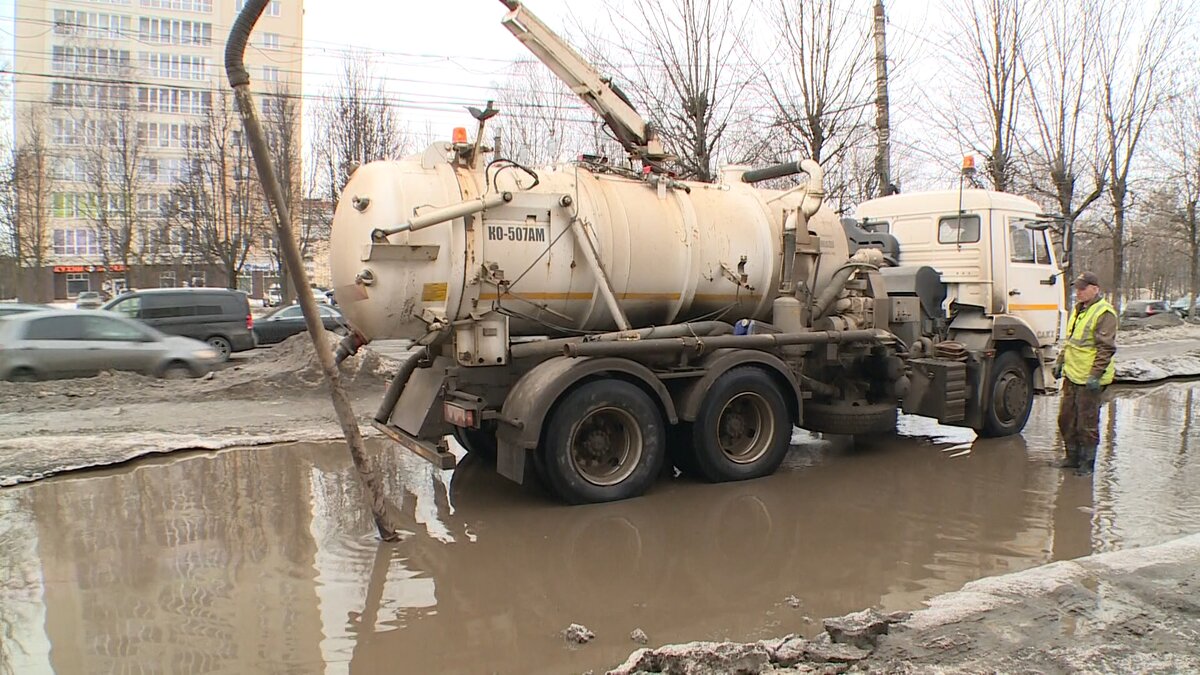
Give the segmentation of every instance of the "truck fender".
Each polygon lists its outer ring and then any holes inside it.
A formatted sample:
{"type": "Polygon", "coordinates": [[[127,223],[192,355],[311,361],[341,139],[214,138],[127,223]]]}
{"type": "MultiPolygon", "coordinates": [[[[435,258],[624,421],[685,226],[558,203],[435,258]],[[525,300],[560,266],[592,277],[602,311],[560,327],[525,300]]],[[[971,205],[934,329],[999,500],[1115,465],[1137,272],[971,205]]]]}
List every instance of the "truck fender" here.
{"type": "Polygon", "coordinates": [[[602,375],[612,375],[633,380],[654,393],[661,404],[667,422],[672,425],[678,422],[676,409],[667,389],[649,368],[630,360],[612,357],[594,357],[574,358],[559,356],[540,363],[520,378],[506,396],[501,413],[504,421],[497,430],[497,471],[506,477],[519,483],[523,483],[527,452],[537,447],[546,416],[557,400],[573,386],[586,378],[602,375]]]}
{"type": "Polygon", "coordinates": [[[1025,321],[1017,316],[1006,314],[1001,314],[993,316],[992,339],[996,342],[1015,341],[1022,342],[1027,348],[1022,348],[1022,355],[1031,359],[1035,359],[1040,342],[1031,326],[1025,321]]]}
{"type": "Polygon", "coordinates": [[[791,368],[779,358],[767,352],[735,349],[725,349],[716,351],[701,364],[706,371],[705,375],[687,385],[677,396],[680,420],[694,422],[705,395],[717,379],[732,368],[749,365],[759,367],[782,379],[790,390],[791,396],[788,400],[789,408],[794,423],[798,424],[802,421],[801,405],[802,395],[800,386],[791,368]]]}

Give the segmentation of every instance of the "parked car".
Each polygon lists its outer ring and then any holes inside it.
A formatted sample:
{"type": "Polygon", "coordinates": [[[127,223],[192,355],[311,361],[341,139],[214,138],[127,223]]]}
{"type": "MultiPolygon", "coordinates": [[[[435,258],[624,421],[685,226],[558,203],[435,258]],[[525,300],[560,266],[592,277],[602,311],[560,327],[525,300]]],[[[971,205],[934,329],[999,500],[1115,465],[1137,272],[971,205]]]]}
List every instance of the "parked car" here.
{"type": "Polygon", "coordinates": [[[103,303],[103,299],[98,291],[81,291],[76,298],[76,308],[81,309],[95,309],[100,308],[103,303]]]}
{"type": "Polygon", "coordinates": [[[197,288],[169,288],[140,290],[123,294],[104,305],[104,309],[116,312],[140,321],[164,333],[188,337],[206,342],[226,361],[232,353],[253,349],[256,345],[253,330],[254,322],[245,292],[223,289],[197,288]]]}
{"type": "Polygon", "coordinates": [[[336,307],[338,305],[335,293],[333,289],[325,291],[325,294],[329,305],[336,307]]]}
{"type": "Polygon", "coordinates": [[[1129,318],[1147,318],[1159,314],[1169,313],[1173,311],[1169,303],[1165,301],[1130,301],[1126,305],[1121,315],[1122,319],[1129,318]]]}
{"type": "Polygon", "coordinates": [[[46,305],[23,303],[0,303],[0,318],[24,313],[34,311],[40,311],[52,308],[46,305]]]}
{"type": "MultiPolygon", "coordinates": [[[[254,332],[259,345],[264,345],[278,343],[307,329],[301,307],[297,305],[291,305],[276,310],[257,321],[254,327],[254,332]]],[[[319,304],[318,308],[325,329],[343,334],[348,330],[345,318],[337,309],[325,304],[319,304]]]]}
{"type": "Polygon", "coordinates": [[[104,370],[134,371],[167,378],[196,377],[209,372],[220,360],[220,355],[207,344],[188,338],[165,335],[141,323],[109,312],[90,310],[56,310],[52,309],[13,315],[0,322],[0,379],[16,381],[34,381],[44,379],[93,376],[104,370]]]}
{"type": "Polygon", "coordinates": [[[331,303],[328,295],[329,291],[316,287],[312,287],[311,289],[312,296],[315,302],[327,305],[331,303]]]}
{"type": "Polygon", "coordinates": [[[1197,309],[1200,308],[1200,300],[1194,303],[1191,302],[1190,297],[1185,296],[1176,300],[1171,303],[1172,310],[1179,314],[1182,318],[1186,318],[1197,313],[1197,309]]]}
{"type": "Polygon", "coordinates": [[[282,289],[277,285],[273,285],[268,288],[264,301],[265,306],[270,307],[276,307],[282,305],[282,289]]]}

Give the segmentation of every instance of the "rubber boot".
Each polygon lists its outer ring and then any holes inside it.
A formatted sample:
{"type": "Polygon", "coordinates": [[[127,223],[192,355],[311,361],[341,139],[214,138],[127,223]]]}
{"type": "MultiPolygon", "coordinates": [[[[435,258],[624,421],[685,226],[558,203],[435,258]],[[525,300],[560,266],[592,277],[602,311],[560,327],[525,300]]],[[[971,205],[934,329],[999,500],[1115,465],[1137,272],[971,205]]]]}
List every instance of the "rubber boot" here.
{"type": "Polygon", "coordinates": [[[1064,469],[1078,469],[1080,465],[1080,455],[1079,446],[1069,443],[1065,445],[1065,458],[1057,462],[1054,466],[1064,469]]]}
{"type": "Polygon", "coordinates": [[[1079,460],[1078,467],[1075,473],[1080,476],[1087,476],[1092,474],[1094,470],[1094,464],[1096,456],[1097,447],[1094,445],[1085,445],[1079,447],[1079,452],[1078,456],[1079,460]]]}

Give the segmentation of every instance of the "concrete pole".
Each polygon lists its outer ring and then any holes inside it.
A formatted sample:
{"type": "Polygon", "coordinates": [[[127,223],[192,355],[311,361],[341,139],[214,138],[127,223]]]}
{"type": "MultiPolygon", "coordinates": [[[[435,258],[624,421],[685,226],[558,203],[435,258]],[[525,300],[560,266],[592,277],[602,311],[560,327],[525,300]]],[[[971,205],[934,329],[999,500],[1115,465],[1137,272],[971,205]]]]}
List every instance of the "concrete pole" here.
{"type": "Polygon", "coordinates": [[[877,110],[876,121],[878,143],[876,162],[876,171],[879,183],[879,196],[885,196],[891,193],[890,154],[890,132],[885,33],[885,16],[883,0],[876,0],[874,11],[874,30],[876,77],[876,106],[877,110]]]}

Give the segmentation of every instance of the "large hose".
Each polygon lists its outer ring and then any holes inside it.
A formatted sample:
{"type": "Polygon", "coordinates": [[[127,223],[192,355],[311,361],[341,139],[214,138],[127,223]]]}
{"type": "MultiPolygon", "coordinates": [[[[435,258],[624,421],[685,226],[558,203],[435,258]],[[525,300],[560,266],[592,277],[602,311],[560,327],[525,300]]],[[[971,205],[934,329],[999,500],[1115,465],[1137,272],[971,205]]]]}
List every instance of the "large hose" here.
{"type": "MultiPolygon", "coordinates": [[[[272,163],[269,145],[257,114],[249,86],[250,78],[244,64],[244,52],[254,27],[270,0],[248,0],[236,19],[226,44],[225,59],[227,76],[234,91],[234,99],[262,188],[273,211],[276,238],[282,251],[287,272],[296,288],[308,288],[308,279],[292,229],[289,206],[272,163]]],[[[343,388],[335,357],[325,338],[325,331],[313,296],[303,292],[298,298],[312,343],[329,389],[332,404],[343,432],[350,455],[363,486],[363,497],[372,515],[380,537],[387,542],[399,540],[399,531],[391,519],[396,508],[388,503],[383,491],[383,484],[375,464],[365,450],[365,446],[354,410],[343,388]]]]}
{"type": "Polygon", "coordinates": [[[582,338],[578,337],[552,339],[513,344],[510,350],[513,359],[562,355],[565,344],[589,342],[630,341],[688,336],[705,336],[726,335],[733,332],[733,328],[730,324],[719,321],[700,321],[696,322],[644,328],[630,331],[611,332],[582,338]]]}
{"type": "Polygon", "coordinates": [[[812,313],[813,322],[825,317],[833,307],[853,274],[860,268],[877,269],[883,262],[882,252],[877,249],[865,248],[859,250],[835,271],[830,280],[817,297],[812,313]]]}
{"type": "Polygon", "coordinates": [[[698,356],[723,348],[739,348],[765,351],[792,345],[811,345],[856,342],[873,342],[887,337],[887,333],[871,329],[840,331],[822,331],[752,335],[730,335],[707,337],[686,337],[623,341],[569,343],[563,346],[563,354],[570,357],[619,356],[625,357],[686,354],[698,356]]]}

